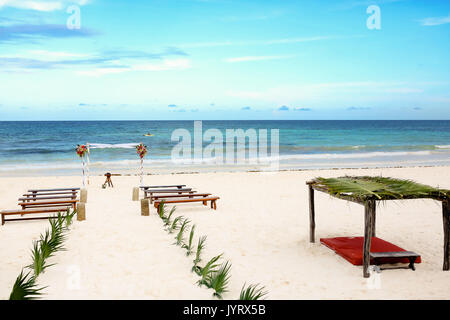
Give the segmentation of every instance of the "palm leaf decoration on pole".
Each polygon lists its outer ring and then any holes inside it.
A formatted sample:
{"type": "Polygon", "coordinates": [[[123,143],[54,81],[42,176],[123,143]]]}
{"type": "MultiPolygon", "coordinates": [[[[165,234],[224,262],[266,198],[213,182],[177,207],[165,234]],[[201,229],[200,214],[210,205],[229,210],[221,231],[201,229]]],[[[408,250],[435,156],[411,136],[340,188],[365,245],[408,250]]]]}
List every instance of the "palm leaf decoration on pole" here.
{"type": "Polygon", "coordinates": [[[146,146],[142,143],[140,143],[140,144],[136,146],[137,153],[140,157],[140,185],[143,186],[143,173],[144,175],[143,168],[143,160],[148,151],[146,146]]]}

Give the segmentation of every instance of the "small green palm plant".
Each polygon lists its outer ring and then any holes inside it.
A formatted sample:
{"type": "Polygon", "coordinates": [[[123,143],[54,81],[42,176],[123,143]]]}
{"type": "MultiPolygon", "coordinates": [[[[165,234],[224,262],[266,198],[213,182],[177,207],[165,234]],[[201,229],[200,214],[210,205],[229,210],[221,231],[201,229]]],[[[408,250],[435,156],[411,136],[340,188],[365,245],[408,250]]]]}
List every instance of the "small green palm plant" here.
{"type": "Polygon", "coordinates": [[[37,288],[35,281],[35,277],[31,276],[29,271],[25,276],[23,269],[18,277],[17,277],[10,295],[9,300],[34,300],[42,295],[41,291],[45,288],[37,288]]]}
{"type": "Polygon", "coordinates": [[[187,243],[182,245],[182,248],[185,249],[186,249],[186,255],[189,256],[193,253],[193,239],[195,231],[196,224],[195,226],[194,224],[191,228],[188,241],[187,243]]]}
{"type": "Polygon", "coordinates": [[[182,216],[178,216],[178,218],[177,216],[169,226],[168,229],[169,234],[170,233],[172,233],[179,228],[178,226],[181,221],[182,221],[184,217],[182,216]]]}
{"type": "Polygon", "coordinates": [[[243,287],[242,287],[239,300],[260,300],[264,298],[268,293],[269,292],[265,291],[265,287],[258,284],[250,285],[246,287],[245,283],[243,287]]]}
{"type": "Polygon", "coordinates": [[[164,221],[166,218],[166,210],[164,201],[162,201],[159,206],[158,209],[158,214],[160,218],[164,221]]]}
{"type": "Polygon", "coordinates": [[[68,230],[64,228],[64,222],[66,222],[66,227],[67,225],[67,220],[65,220],[57,218],[57,219],[50,220],[51,232],[51,236],[49,240],[49,246],[51,249],[53,254],[53,252],[55,252],[64,250],[63,244],[66,238],[65,235],[65,231],[68,230]]]}
{"type": "Polygon", "coordinates": [[[69,209],[68,208],[66,213],[65,220],[65,225],[66,227],[70,227],[72,225],[74,216],[75,216],[77,212],[75,209],[71,214],[69,209]]]}
{"type": "Polygon", "coordinates": [[[174,213],[175,213],[176,209],[176,207],[172,207],[172,208],[168,215],[163,219],[164,225],[164,227],[168,227],[170,226],[172,222],[171,218],[174,213]]]}
{"type": "Polygon", "coordinates": [[[44,272],[47,267],[49,267],[50,266],[46,264],[46,259],[45,255],[48,254],[42,250],[40,239],[39,241],[33,241],[32,256],[32,263],[27,267],[32,270],[33,270],[34,274],[34,277],[38,277],[42,272],[44,272]]]}
{"type": "Polygon", "coordinates": [[[180,227],[176,237],[175,236],[176,241],[176,245],[181,246],[183,245],[184,235],[185,232],[187,227],[191,221],[188,219],[184,219],[180,227]]]}
{"type": "Polygon", "coordinates": [[[212,275],[213,274],[217,271],[217,267],[220,265],[216,262],[222,257],[223,254],[213,257],[210,261],[208,261],[204,267],[197,266],[194,271],[202,278],[197,282],[199,286],[206,285],[207,287],[211,280],[210,279],[212,275]]]}
{"type": "Polygon", "coordinates": [[[228,285],[230,278],[231,264],[228,260],[227,262],[223,263],[218,270],[213,272],[206,280],[206,286],[215,290],[213,296],[218,298],[222,300],[224,293],[228,292],[228,285]]]}
{"type": "Polygon", "coordinates": [[[191,270],[197,272],[198,265],[201,261],[202,260],[201,255],[206,246],[206,242],[207,236],[206,236],[199,237],[199,238],[197,246],[195,259],[193,260],[194,264],[191,270]]]}

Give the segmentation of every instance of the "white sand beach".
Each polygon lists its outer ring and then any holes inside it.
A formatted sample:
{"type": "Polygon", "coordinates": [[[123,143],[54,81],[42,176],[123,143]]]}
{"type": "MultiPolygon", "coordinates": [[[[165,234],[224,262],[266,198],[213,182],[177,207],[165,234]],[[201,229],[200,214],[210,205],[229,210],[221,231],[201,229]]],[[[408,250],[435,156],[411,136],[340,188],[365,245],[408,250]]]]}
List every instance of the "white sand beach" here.
{"type": "MultiPolygon", "coordinates": [[[[189,218],[197,227],[196,236],[207,235],[207,247],[204,254],[204,261],[221,253],[232,263],[230,286],[223,299],[237,299],[244,283],[260,283],[266,287],[269,299],[449,299],[450,272],[442,272],[443,254],[442,210],[440,203],[430,200],[391,201],[380,205],[377,216],[377,236],[422,256],[422,263],[417,265],[416,271],[402,269],[381,271],[379,289],[370,289],[362,275],[362,267],[352,265],[319,242],[320,237],[351,236],[363,236],[364,211],[361,206],[318,193],[316,197],[316,244],[309,244],[309,219],[306,181],[317,176],[334,177],[345,175],[379,175],[410,179],[437,187],[450,188],[450,167],[355,169],[296,171],[269,173],[249,172],[151,175],[144,178],[147,185],[185,184],[203,192],[208,192],[220,196],[216,211],[198,204],[178,204],[176,214],[189,218]]],[[[140,216],[140,203],[131,201],[132,188],[138,185],[140,177],[132,176],[113,177],[115,188],[101,189],[104,176],[94,176],[88,188],[87,220],[82,222],[75,221],[65,243],[66,251],[56,253],[48,262],[56,264],[48,268],[38,279],[38,285],[46,286],[44,299],[212,299],[212,291],[196,285],[198,278],[191,270],[193,257],[186,257],[184,250],[174,244],[174,235],[167,234],[153,206],[149,217],[140,216]],[[78,272],[80,276],[80,287],[76,285],[78,272]]],[[[30,250],[33,242],[48,226],[48,221],[9,222],[0,227],[0,299],[8,299],[13,283],[23,267],[31,262],[30,250]]],[[[59,176],[61,177],[0,178],[0,210],[17,208],[17,197],[32,188],[49,188],[80,186],[80,176],[59,176]]]]}

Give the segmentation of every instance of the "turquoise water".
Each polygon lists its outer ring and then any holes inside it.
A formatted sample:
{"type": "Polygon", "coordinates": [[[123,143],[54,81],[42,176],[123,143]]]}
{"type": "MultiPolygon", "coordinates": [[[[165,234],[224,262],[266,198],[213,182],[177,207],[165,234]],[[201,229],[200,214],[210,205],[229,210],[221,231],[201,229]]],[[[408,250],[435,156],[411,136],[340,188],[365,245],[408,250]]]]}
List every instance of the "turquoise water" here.
{"type": "MultiPolygon", "coordinates": [[[[281,168],[291,169],[411,165],[437,165],[450,164],[450,121],[202,121],[203,133],[209,129],[219,129],[225,138],[227,129],[269,129],[279,129],[279,159],[281,168]]],[[[144,143],[150,148],[146,161],[146,169],[163,169],[177,171],[186,169],[189,165],[182,166],[171,161],[171,152],[178,141],[171,141],[172,132],[177,129],[186,129],[192,133],[194,128],[194,121],[95,121],[83,122],[71,121],[69,122],[0,122],[0,174],[9,174],[26,171],[74,172],[80,168],[80,161],[75,152],[76,145],[87,143],[113,144],[144,143]],[[142,136],[149,131],[155,136],[149,137],[142,136]]],[[[117,170],[135,168],[139,158],[131,145],[130,148],[97,148],[91,150],[91,169],[101,172],[109,168],[117,170]]],[[[216,163],[209,168],[219,170],[221,165],[216,163]]],[[[195,166],[204,168],[206,164],[200,165],[195,166]]],[[[204,142],[204,148],[210,143],[204,142]]],[[[271,142],[269,133],[269,147],[271,142]]]]}

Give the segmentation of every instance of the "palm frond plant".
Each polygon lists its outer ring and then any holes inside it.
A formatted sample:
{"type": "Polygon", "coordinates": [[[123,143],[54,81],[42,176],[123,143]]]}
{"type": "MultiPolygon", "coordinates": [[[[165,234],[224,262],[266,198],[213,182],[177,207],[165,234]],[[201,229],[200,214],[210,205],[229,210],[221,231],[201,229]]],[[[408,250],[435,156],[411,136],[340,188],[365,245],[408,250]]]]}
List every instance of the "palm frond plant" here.
{"type": "Polygon", "coordinates": [[[176,245],[180,246],[183,244],[184,236],[185,230],[186,232],[186,227],[189,225],[190,221],[189,219],[184,219],[180,227],[176,237],[175,236],[176,241],[176,245]]]}
{"type": "Polygon", "coordinates": [[[74,210],[72,212],[71,214],[69,209],[67,209],[67,212],[65,218],[65,223],[66,227],[70,227],[72,225],[74,216],[75,216],[77,212],[78,211],[74,210]]]}
{"type": "Polygon", "coordinates": [[[258,284],[249,285],[247,288],[245,283],[243,287],[242,287],[239,300],[260,300],[264,298],[268,293],[269,292],[265,291],[265,287],[258,284]]]}
{"type": "Polygon", "coordinates": [[[33,270],[35,278],[39,276],[42,272],[44,272],[49,265],[46,264],[46,258],[42,249],[40,245],[41,241],[34,241],[33,243],[32,256],[32,262],[33,263],[28,266],[29,269],[33,270]]]}
{"type": "Polygon", "coordinates": [[[174,213],[175,213],[176,209],[175,205],[171,210],[167,216],[163,221],[164,221],[164,226],[167,227],[170,225],[171,225],[172,221],[171,218],[174,213]]]}
{"type": "Polygon", "coordinates": [[[228,260],[226,263],[222,264],[218,270],[213,272],[206,280],[207,282],[206,286],[215,290],[213,295],[219,299],[223,299],[223,294],[228,292],[228,284],[231,276],[230,273],[231,268],[231,264],[228,260]]]}
{"type": "Polygon", "coordinates": [[[64,231],[68,229],[68,227],[69,226],[65,225],[65,217],[60,213],[62,212],[58,212],[56,219],[58,226],[61,230],[65,230],[64,231]]]}
{"type": "Polygon", "coordinates": [[[49,241],[49,243],[54,252],[64,250],[63,244],[66,238],[64,232],[63,226],[61,224],[61,220],[53,219],[54,220],[50,220],[51,230],[51,237],[49,241]]]}
{"type": "Polygon", "coordinates": [[[207,287],[210,282],[210,279],[213,273],[217,271],[217,267],[220,265],[216,262],[222,257],[223,254],[213,257],[210,261],[208,261],[204,267],[201,267],[197,266],[197,267],[194,271],[202,278],[197,282],[199,286],[206,285],[207,287]]]}
{"type": "Polygon", "coordinates": [[[170,225],[168,229],[169,234],[170,233],[172,233],[176,230],[178,230],[178,225],[182,220],[185,217],[181,216],[177,216],[179,217],[176,217],[170,225]]]}
{"type": "Polygon", "coordinates": [[[198,267],[198,263],[200,263],[202,259],[201,256],[202,253],[206,246],[206,242],[207,236],[202,236],[201,238],[200,236],[197,244],[196,253],[195,259],[193,260],[194,264],[192,270],[197,272],[196,270],[198,267]]]}
{"type": "Polygon", "coordinates": [[[10,295],[9,300],[34,300],[42,295],[41,291],[45,288],[38,288],[35,282],[35,277],[30,276],[30,271],[25,275],[23,269],[18,277],[17,277],[10,295]]]}
{"type": "Polygon", "coordinates": [[[164,221],[166,218],[166,209],[164,199],[160,204],[158,208],[158,214],[160,218],[164,221]]]}
{"type": "Polygon", "coordinates": [[[43,259],[46,259],[52,256],[55,251],[56,251],[54,246],[52,244],[51,239],[51,235],[49,230],[46,230],[44,234],[41,234],[39,243],[41,252],[42,252],[43,259]]]}
{"type": "Polygon", "coordinates": [[[193,239],[195,231],[195,229],[196,225],[194,224],[191,228],[188,241],[185,245],[184,243],[182,247],[184,249],[186,249],[186,255],[189,256],[193,253],[193,239]]]}

